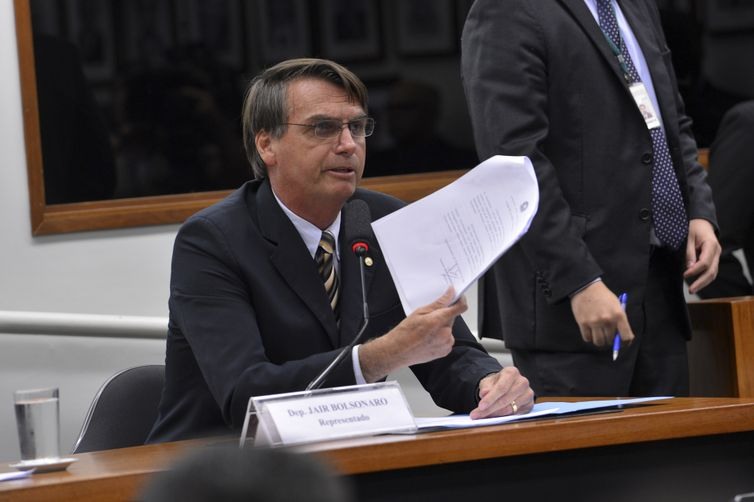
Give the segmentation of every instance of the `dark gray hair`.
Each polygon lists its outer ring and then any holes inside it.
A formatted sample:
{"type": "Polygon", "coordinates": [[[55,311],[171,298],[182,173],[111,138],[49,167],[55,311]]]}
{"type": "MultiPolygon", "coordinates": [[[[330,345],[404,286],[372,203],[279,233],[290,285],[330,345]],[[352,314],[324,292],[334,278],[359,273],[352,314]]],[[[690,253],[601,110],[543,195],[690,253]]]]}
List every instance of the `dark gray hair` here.
{"type": "Polygon", "coordinates": [[[311,502],[350,502],[354,500],[354,490],[350,481],[337,475],[333,468],[324,459],[283,449],[257,449],[250,446],[239,448],[236,441],[232,444],[218,444],[192,450],[172,464],[168,470],[157,473],[151,477],[138,499],[144,502],[161,502],[171,500],[186,502],[293,502],[304,500],[311,502]]]}
{"type": "Polygon", "coordinates": [[[243,138],[246,154],[256,178],[267,177],[267,168],[256,149],[255,140],[257,133],[265,131],[271,134],[273,138],[280,138],[285,132],[287,127],[283,124],[288,121],[286,96],[289,83],[298,79],[319,79],[332,83],[345,91],[351,101],[360,105],[367,112],[368,98],[366,86],[353,72],[330,60],[310,58],[300,58],[283,61],[262,72],[251,81],[246,92],[242,114],[243,138]]]}

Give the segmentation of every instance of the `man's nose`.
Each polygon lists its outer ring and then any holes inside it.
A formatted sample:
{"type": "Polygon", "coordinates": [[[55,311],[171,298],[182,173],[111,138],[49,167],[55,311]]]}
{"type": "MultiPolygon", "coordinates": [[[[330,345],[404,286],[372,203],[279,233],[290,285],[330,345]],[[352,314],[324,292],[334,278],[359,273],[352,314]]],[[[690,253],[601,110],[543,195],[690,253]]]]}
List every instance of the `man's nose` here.
{"type": "Polygon", "coordinates": [[[340,150],[350,150],[355,149],[356,145],[356,141],[350,130],[348,124],[344,124],[337,138],[337,148],[340,150]]]}

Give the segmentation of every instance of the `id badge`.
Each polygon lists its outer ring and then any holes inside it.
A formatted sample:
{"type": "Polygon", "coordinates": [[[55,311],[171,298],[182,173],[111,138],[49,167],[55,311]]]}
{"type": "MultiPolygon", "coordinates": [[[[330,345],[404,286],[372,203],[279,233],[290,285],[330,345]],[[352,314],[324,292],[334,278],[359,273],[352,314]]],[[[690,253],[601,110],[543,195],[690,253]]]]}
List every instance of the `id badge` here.
{"type": "Polygon", "coordinates": [[[661,126],[657,113],[653,106],[652,102],[646,89],[643,83],[639,82],[630,85],[629,89],[637,106],[645,121],[647,128],[650,130],[661,126]]]}

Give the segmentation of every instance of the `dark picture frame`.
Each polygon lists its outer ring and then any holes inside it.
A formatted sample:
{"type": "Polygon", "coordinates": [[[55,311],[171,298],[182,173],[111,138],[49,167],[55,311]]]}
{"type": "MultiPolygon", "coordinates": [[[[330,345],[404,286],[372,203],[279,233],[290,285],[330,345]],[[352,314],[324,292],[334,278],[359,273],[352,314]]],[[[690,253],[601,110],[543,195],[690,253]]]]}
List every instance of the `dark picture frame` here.
{"type": "Polygon", "coordinates": [[[399,54],[406,56],[412,56],[432,54],[441,55],[451,54],[457,51],[458,44],[455,14],[456,6],[452,0],[401,0],[396,2],[396,16],[397,50],[399,54]]]}
{"type": "Polygon", "coordinates": [[[108,80],[113,77],[115,70],[115,44],[113,33],[111,3],[97,0],[73,0],[65,3],[66,20],[68,31],[68,38],[78,46],[84,73],[89,80],[96,81],[108,80]]]}
{"type": "Polygon", "coordinates": [[[241,67],[243,63],[243,39],[240,0],[213,0],[209,2],[202,0],[183,0],[176,3],[176,39],[181,46],[200,45],[210,51],[217,60],[232,67],[241,67]]]}
{"type": "Polygon", "coordinates": [[[57,0],[46,0],[47,2],[42,9],[38,8],[38,0],[32,0],[31,8],[35,34],[40,35],[58,37],[64,37],[69,25],[68,19],[69,15],[67,12],[63,12],[60,2],[57,0]]]}
{"type": "Polygon", "coordinates": [[[382,53],[381,12],[379,3],[372,0],[332,0],[320,3],[320,37],[322,57],[328,58],[340,62],[347,62],[357,59],[378,59],[382,53]]]}
{"type": "Polygon", "coordinates": [[[250,16],[257,16],[259,22],[253,23],[250,18],[246,25],[259,27],[257,37],[252,39],[256,41],[260,60],[265,65],[270,65],[290,58],[310,55],[312,51],[310,17],[310,8],[308,0],[246,0],[247,11],[250,16]]]}
{"type": "Polygon", "coordinates": [[[165,61],[167,49],[174,45],[175,35],[175,29],[172,19],[171,0],[130,0],[122,4],[125,29],[124,34],[123,53],[126,65],[131,66],[152,67],[165,61]]]}

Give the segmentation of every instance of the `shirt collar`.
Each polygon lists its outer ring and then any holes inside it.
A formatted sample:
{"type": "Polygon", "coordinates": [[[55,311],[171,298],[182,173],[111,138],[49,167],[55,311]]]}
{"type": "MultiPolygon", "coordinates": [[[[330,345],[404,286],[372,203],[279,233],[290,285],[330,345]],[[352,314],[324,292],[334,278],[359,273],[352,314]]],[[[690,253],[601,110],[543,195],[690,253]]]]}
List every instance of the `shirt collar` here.
{"type": "MultiPolygon", "coordinates": [[[[278,197],[273,190],[273,195],[283,211],[292,223],[300,235],[311,255],[313,259],[317,250],[321,238],[322,230],[316,226],[296,214],[287,207],[278,197]]],[[[340,211],[331,225],[326,230],[330,231],[334,236],[336,245],[335,254],[339,261],[339,253],[338,244],[341,216],[340,211]]]]}

